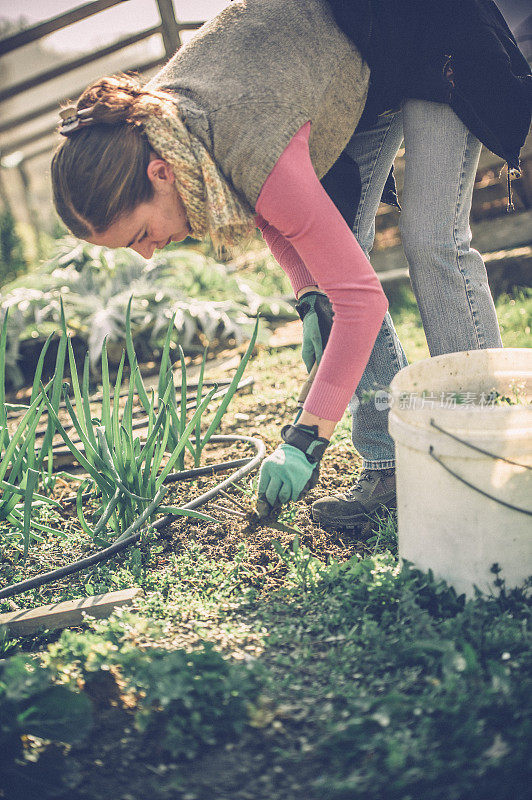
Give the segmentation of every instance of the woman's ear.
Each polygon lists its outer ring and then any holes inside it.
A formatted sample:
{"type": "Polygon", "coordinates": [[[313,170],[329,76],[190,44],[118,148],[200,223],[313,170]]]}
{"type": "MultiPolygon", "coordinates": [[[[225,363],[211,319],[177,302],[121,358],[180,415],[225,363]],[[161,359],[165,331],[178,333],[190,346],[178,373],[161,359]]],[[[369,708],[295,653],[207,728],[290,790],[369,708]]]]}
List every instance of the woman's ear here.
{"type": "Polygon", "coordinates": [[[147,168],[147,175],[154,188],[162,188],[165,186],[172,186],[175,182],[175,178],[173,170],[169,163],[163,159],[159,158],[155,158],[149,161],[147,168]]]}

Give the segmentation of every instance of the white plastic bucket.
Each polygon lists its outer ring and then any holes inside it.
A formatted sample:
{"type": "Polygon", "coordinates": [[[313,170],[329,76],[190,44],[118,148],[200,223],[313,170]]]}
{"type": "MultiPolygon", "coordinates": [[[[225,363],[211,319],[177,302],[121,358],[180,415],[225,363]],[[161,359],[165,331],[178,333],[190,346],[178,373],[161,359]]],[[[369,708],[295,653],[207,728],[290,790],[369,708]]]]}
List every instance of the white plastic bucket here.
{"type": "Polygon", "coordinates": [[[500,565],[507,589],[518,586],[532,573],[532,382],[532,349],[508,348],[468,351],[430,358],[404,368],[393,378],[389,428],[396,445],[399,556],[425,571],[431,569],[436,577],[444,579],[459,592],[473,597],[475,585],[485,593],[493,593],[495,575],[489,570],[495,562],[500,565]],[[493,389],[507,395],[513,382],[524,385],[524,395],[529,404],[493,405],[488,393],[493,389]],[[453,405],[451,393],[458,393],[462,404],[453,405]]]}

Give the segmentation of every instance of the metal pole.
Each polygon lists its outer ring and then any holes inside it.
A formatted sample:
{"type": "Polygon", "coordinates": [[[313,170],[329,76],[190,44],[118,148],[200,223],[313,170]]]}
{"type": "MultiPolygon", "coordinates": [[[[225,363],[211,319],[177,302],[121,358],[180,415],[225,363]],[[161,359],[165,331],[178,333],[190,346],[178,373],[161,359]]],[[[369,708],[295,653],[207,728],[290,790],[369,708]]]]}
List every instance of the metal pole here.
{"type": "Polygon", "coordinates": [[[18,48],[28,44],[52,33],[60,30],[76,22],[86,19],[95,14],[117,5],[122,2],[126,2],[128,0],[94,0],[94,1],[50,19],[0,40],[0,55],[4,55],[18,48]]]}
{"type": "Polygon", "coordinates": [[[21,161],[17,167],[23,188],[24,197],[31,226],[33,230],[35,238],[36,251],[39,258],[42,254],[40,228],[39,220],[37,212],[32,200],[31,183],[29,174],[23,161],[21,161]]]}
{"type": "Polygon", "coordinates": [[[167,57],[170,58],[182,45],[181,39],[172,1],[173,0],[156,0],[161,20],[163,41],[167,57]]]}
{"type": "Polygon", "coordinates": [[[0,103],[4,101],[53,79],[112,54],[123,48],[129,47],[161,32],[161,26],[155,26],[119,40],[99,50],[88,53],[71,61],[59,65],[16,83],[0,91],[0,103]]]}
{"type": "Polygon", "coordinates": [[[4,210],[9,212],[13,214],[12,206],[4,183],[2,171],[2,167],[0,165],[0,199],[2,203],[4,210]]]}

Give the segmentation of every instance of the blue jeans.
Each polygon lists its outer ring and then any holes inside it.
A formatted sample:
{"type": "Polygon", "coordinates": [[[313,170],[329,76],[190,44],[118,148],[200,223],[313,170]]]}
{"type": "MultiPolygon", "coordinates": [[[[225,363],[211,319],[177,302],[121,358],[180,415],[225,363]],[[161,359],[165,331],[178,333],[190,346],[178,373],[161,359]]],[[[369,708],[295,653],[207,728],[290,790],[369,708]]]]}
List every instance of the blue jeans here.
{"type": "MultiPolygon", "coordinates": [[[[403,139],[405,147],[405,175],[399,226],[413,290],[417,301],[431,356],[458,351],[503,346],[482,255],[470,247],[471,237],[469,218],[474,183],[481,145],[447,105],[417,100],[407,100],[399,112],[382,117],[374,128],[355,133],[345,149],[358,164],[361,175],[361,197],[353,229],[355,235],[367,256],[372,248],[375,234],[375,218],[385,182],[403,139]]],[[[353,418],[352,437],[354,446],[363,458],[363,468],[380,469],[394,466],[394,444],[388,432],[388,409],[363,399],[365,393],[388,387],[394,375],[408,363],[391,318],[387,312],[364,373],[349,406],[353,418]]]]}

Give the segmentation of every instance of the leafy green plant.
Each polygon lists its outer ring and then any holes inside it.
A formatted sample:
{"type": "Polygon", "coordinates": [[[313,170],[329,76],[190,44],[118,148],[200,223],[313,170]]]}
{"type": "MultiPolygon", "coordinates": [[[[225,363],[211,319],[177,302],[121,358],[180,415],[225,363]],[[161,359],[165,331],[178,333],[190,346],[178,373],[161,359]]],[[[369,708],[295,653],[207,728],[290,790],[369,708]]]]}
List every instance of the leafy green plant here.
{"type": "Polygon", "coordinates": [[[381,610],[361,604],[358,589],[343,581],[336,587],[346,595],[342,605],[346,618],[341,630],[350,630],[345,643],[346,664],[355,663],[358,680],[352,690],[348,690],[318,747],[318,761],[327,767],[314,786],[334,800],[379,800],[383,797],[428,800],[469,797],[479,800],[489,796],[508,799],[525,795],[531,778],[527,752],[530,742],[530,636],[526,622],[530,612],[525,594],[516,591],[512,600],[480,597],[466,604],[457,602],[449,588],[432,577],[407,568],[388,584],[388,608],[381,610]]]}
{"type": "Polygon", "coordinates": [[[55,670],[44,668],[34,657],[20,654],[0,662],[0,751],[2,755],[2,768],[0,772],[0,795],[17,800],[31,800],[38,797],[52,796],[68,786],[69,780],[69,766],[58,743],[72,744],[85,738],[92,727],[92,707],[88,698],[59,681],[55,670]]]}
{"type": "Polygon", "coordinates": [[[57,352],[54,377],[46,387],[42,383],[43,362],[52,336],[45,342],[36,370],[29,406],[13,406],[5,403],[5,358],[8,314],[5,318],[0,336],[0,485],[3,491],[0,501],[0,519],[8,522],[15,530],[2,533],[9,538],[21,535],[24,543],[23,556],[27,555],[31,539],[40,539],[40,532],[56,532],[38,521],[35,511],[44,503],[58,506],[57,502],[39,492],[40,485],[51,488],[54,480],[52,443],[55,432],[59,433],[69,450],[88,475],[77,491],[77,514],[81,527],[98,544],[107,544],[109,527],[117,539],[129,537],[144,524],[148,525],[156,513],[184,515],[213,521],[199,512],[161,504],[166,490],[164,482],[172,470],[180,471],[184,464],[185,447],[193,454],[196,466],[200,462],[202,451],[216,430],[241,378],[254,346],[258,330],[258,318],[246,352],[206,431],[202,436],[201,417],[217,390],[216,385],[202,398],[204,357],[194,413],[187,419],[187,378],[183,352],[180,347],[181,371],[181,404],[177,402],[169,351],[175,320],[169,322],[161,358],[157,396],[153,390],[148,397],[140,372],[131,331],[131,297],[126,310],[126,346],[130,369],[130,380],[124,409],[119,408],[126,355],[123,351],[113,387],[110,380],[106,340],[102,347],[102,399],[100,417],[93,416],[89,387],[89,353],[86,354],[81,385],[71,340],[68,336],[64,311],[61,303],[61,336],[57,352]],[[147,416],[148,430],[144,440],[133,432],[133,407],[136,394],[147,416]],[[41,448],[35,452],[35,429],[44,411],[48,411],[48,422],[41,448]],[[15,433],[10,437],[7,416],[8,409],[26,411],[15,433]],[[88,488],[99,505],[89,521],[84,508],[88,488]],[[77,440],[59,418],[59,406],[63,399],[77,440]],[[72,386],[62,382],[67,352],[72,386]],[[194,443],[189,439],[194,432],[194,443]]]}
{"type": "Polygon", "coordinates": [[[299,536],[296,535],[293,539],[291,549],[284,548],[278,540],[274,540],[272,544],[275,551],[287,567],[290,575],[294,581],[296,585],[300,586],[304,591],[310,591],[315,590],[318,584],[327,570],[326,565],[321,561],[312,555],[308,548],[301,546],[299,536]]]}
{"type": "Polygon", "coordinates": [[[82,634],[67,630],[39,656],[16,655],[0,662],[0,750],[2,757],[0,776],[0,793],[12,800],[33,800],[39,797],[54,797],[80,781],[71,758],[59,744],[71,745],[85,740],[92,728],[92,698],[94,691],[109,691],[120,702],[120,695],[127,695],[135,713],[135,726],[144,738],[146,754],[166,752],[174,758],[193,758],[206,747],[226,742],[241,733],[249,720],[248,710],[258,693],[259,670],[254,663],[231,662],[215,651],[211,643],[202,643],[197,649],[169,651],[154,645],[162,632],[161,627],[144,618],[120,610],[106,621],[89,621],[90,629],[82,634]]]}
{"type": "Polygon", "coordinates": [[[256,680],[251,667],[240,663],[232,664],[215,651],[210,643],[205,643],[201,649],[190,652],[179,650],[173,652],[161,651],[152,652],[150,658],[130,669],[127,665],[122,671],[127,681],[142,693],[141,707],[136,718],[137,728],[147,736],[148,740],[156,739],[158,746],[176,757],[194,758],[205,745],[211,746],[231,739],[242,732],[248,720],[247,705],[257,694],[256,680]]]}
{"type": "Polygon", "coordinates": [[[16,230],[16,225],[14,217],[9,209],[5,209],[0,214],[0,286],[13,279],[19,270],[26,266],[23,256],[22,241],[16,230]]]}
{"type": "Polygon", "coordinates": [[[202,643],[199,648],[191,651],[181,649],[170,651],[152,645],[162,631],[148,620],[123,612],[117,612],[106,622],[91,622],[92,630],[82,634],[65,631],[57,642],[49,646],[43,660],[48,669],[54,669],[73,685],[81,682],[87,686],[112,668],[118,673],[126,691],[133,695],[136,708],[136,726],[152,749],[166,751],[176,758],[193,758],[204,747],[226,741],[241,733],[248,720],[248,704],[254,700],[258,692],[258,670],[255,665],[231,662],[215,651],[210,643],[202,643]],[[138,641],[150,635],[152,643],[149,647],[138,646],[138,641]]]}
{"type": "Polygon", "coordinates": [[[293,308],[280,297],[267,298],[259,280],[252,287],[244,280],[229,273],[223,265],[188,248],[166,251],[147,262],[139,256],[125,250],[112,251],[92,245],[76,243],[68,237],[58,243],[55,257],[33,269],[31,275],[22,275],[4,287],[0,304],[0,311],[11,310],[8,334],[9,376],[14,385],[22,383],[22,373],[16,366],[25,352],[33,352],[60,325],[60,307],[63,302],[71,333],[89,347],[91,371],[96,375],[103,342],[107,336],[109,362],[118,367],[126,335],[125,314],[132,293],[135,299],[130,309],[131,331],[140,360],[149,361],[162,350],[169,321],[173,317],[180,344],[185,352],[198,353],[208,344],[234,341],[239,345],[252,333],[255,315],[260,312],[264,319],[293,318],[297,315],[293,308]]]}
{"type": "MultiPolygon", "coordinates": [[[[259,318],[257,317],[249,343],[237,369],[227,389],[224,393],[217,410],[205,433],[201,435],[201,419],[195,416],[195,444],[186,441],[186,445],[194,457],[195,466],[199,465],[203,450],[220,425],[221,420],[237,388],[254,348],[258,333],[259,318]]],[[[178,410],[174,391],[170,393],[168,399],[171,409],[171,413],[175,426],[169,430],[169,446],[178,445],[178,431],[182,436],[186,425],[187,375],[183,352],[180,348],[181,376],[181,404],[178,410]]],[[[135,383],[138,393],[138,397],[146,412],[150,414],[151,403],[143,383],[134,349],[129,320],[131,305],[131,299],[126,314],[126,346],[132,372],[131,384],[135,383]]],[[[161,397],[172,373],[169,354],[170,340],[173,328],[173,319],[169,324],[162,353],[159,371],[158,396],[161,397]]],[[[204,351],[198,382],[196,406],[198,406],[203,388],[205,361],[206,355],[204,351]]],[[[183,465],[184,450],[180,450],[180,459],[177,463],[177,469],[181,469],[183,465]]],[[[214,397],[215,390],[208,394],[214,397]]]]}
{"type": "Polygon", "coordinates": [[[205,434],[201,437],[201,417],[218,388],[214,386],[202,400],[199,390],[197,408],[187,421],[187,382],[184,356],[181,349],[181,404],[177,403],[169,352],[174,319],[169,324],[161,358],[157,397],[153,391],[149,397],[143,382],[133,344],[130,320],[131,298],[126,311],[126,346],[130,369],[129,389],[125,406],[121,416],[119,402],[125,358],[122,354],[113,391],[110,381],[105,340],[102,349],[102,395],[101,418],[96,420],[91,413],[89,391],[89,355],[86,355],[81,389],[79,384],[74,353],[69,339],[68,349],[74,404],[70,399],[67,390],[63,394],[67,410],[83,449],[79,448],[62,424],[52,403],[42,394],[51,420],[67,446],[89,476],[79,487],[77,494],[77,512],[81,527],[98,543],[107,543],[106,530],[108,525],[114,533],[116,541],[128,537],[157,513],[184,515],[212,521],[211,517],[195,511],[161,504],[165,493],[164,481],[173,469],[182,470],[186,446],[190,448],[197,464],[205,446],[215,432],[237,386],[253,349],[258,329],[258,320],[251,340],[242,361],[205,434]],[[148,428],[145,442],[134,433],[132,411],[136,391],[147,416],[148,428]],[[98,520],[91,525],[87,520],[83,508],[84,494],[90,484],[99,498],[99,506],[94,516],[98,520]],[[193,430],[196,434],[195,446],[188,442],[193,430]],[[163,465],[167,450],[170,455],[163,465]]]}
{"type": "Polygon", "coordinates": [[[111,389],[105,341],[102,350],[102,402],[100,419],[93,418],[90,407],[89,384],[89,358],[87,353],[84,368],[82,390],[79,384],[75,359],[70,339],[68,346],[74,405],[65,389],[63,396],[73,426],[79,437],[83,450],[76,445],[62,424],[52,404],[43,393],[43,398],[53,424],[76,459],[90,476],[79,485],[77,496],[77,508],[78,518],[84,530],[98,543],[106,543],[106,526],[109,525],[118,539],[128,536],[153,517],[157,510],[175,514],[185,514],[203,519],[212,519],[197,512],[161,505],[165,492],[164,481],[178,460],[197,421],[209,403],[217,387],[213,387],[196,409],[190,421],[186,422],[186,403],[178,415],[172,372],[163,356],[157,403],[153,392],[149,399],[144,389],[145,410],[148,416],[148,433],[144,442],[134,433],[132,416],[135,385],[143,386],[135,354],[130,351],[131,376],[126,404],[121,417],[119,401],[125,357],[121,358],[111,403],[111,389]],[[91,483],[101,500],[96,515],[98,519],[93,528],[87,521],[83,508],[83,494],[91,483]],[[163,468],[162,461],[169,446],[170,456],[163,468]]]}
{"type": "Polygon", "coordinates": [[[488,396],[488,402],[492,402],[494,406],[517,405],[527,405],[531,402],[529,397],[527,397],[526,386],[525,381],[519,381],[515,380],[510,382],[506,394],[493,389],[492,389],[488,396]]]}
{"type": "Polygon", "coordinates": [[[259,622],[270,626],[268,659],[275,669],[267,690],[277,702],[298,704],[298,695],[303,689],[308,757],[299,759],[287,751],[284,769],[298,767],[302,775],[312,770],[312,795],[339,800],[441,800],[469,798],[480,800],[493,796],[506,800],[527,795],[530,783],[531,691],[530,581],[521,588],[506,592],[499,568],[494,566],[494,596],[480,595],[467,602],[443,581],[406,565],[401,569],[391,554],[330,564],[312,593],[295,587],[275,608],[263,609],[259,622]]]}
{"type": "MultiPolygon", "coordinates": [[[[37,427],[46,404],[56,413],[59,406],[66,351],[66,333],[62,338],[57,352],[54,378],[44,387],[41,382],[43,363],[50,341],[50,336],[43,348],[36,368],[29,406],[5,403],[5,381],[6,349],[8,314],[6,313],[0,335],[0,485],[2,492],[0,503],[0,521],[5,520],[15,529],[13,537],[21,535],[24,543],[23,556],[27,555],[30,539],[41,539],[40,532],[51,531],[49,527],[38,522],[34,517],[35,510],[44,504],[58,505],[56,501],[38,492],[40,484],[51,478],[53,455],[52,446],[55,424],[49,420],[41,446],[36,452],[35,437],[37,427]],[[10,434],[7,414],[9,410],[25,411],[14,433],[10,434]]],[[[64,315],[62,311],[62,322],[65,327],[64,315]]]]}

